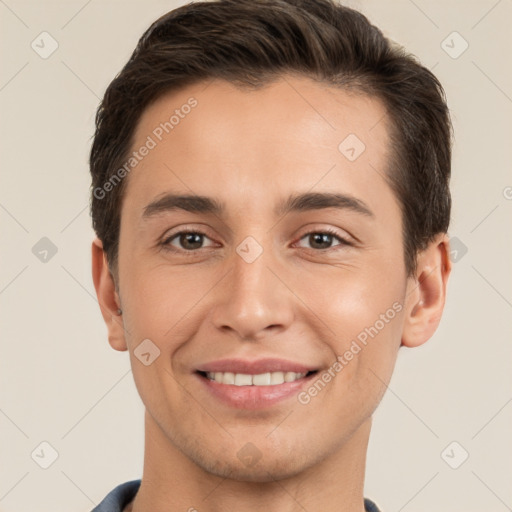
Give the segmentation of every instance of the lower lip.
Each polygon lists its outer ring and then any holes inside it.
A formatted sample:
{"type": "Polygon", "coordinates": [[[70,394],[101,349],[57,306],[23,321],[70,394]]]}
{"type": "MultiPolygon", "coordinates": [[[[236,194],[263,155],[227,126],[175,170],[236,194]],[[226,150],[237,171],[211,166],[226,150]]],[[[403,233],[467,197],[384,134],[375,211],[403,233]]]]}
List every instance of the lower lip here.
{"type": "Polygon", "coordinates": [[[315,377],[316,373],[306,376],[295,381],[281,384],[264,386],[239,386],[219,383],[208,378],[196,372],[196,375],[210,393],[229,406],[244,409],[259,409],[271,406],[281,401],[297,395],[301,389],[305,386],[315,377]]]}

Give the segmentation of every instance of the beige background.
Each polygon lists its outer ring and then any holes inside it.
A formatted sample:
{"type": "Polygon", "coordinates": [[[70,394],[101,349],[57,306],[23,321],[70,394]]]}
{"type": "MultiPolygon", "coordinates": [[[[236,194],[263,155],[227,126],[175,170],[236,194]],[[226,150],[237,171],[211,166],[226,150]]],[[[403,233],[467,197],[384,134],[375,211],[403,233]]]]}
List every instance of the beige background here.
{"type": "MultiPolygon", "coordinates": [[[[143,451],[143,408],[133,383],[127,354],[110,349],[90,276],[90,243],[93,235],[88,212],[89,179],[87,161],[95,109],[107,85],[126,61],[143,31],[155,18],[183,2],[0,0],[1,68],[0,74],[1,158],[0,220],[2,232],[0,276],[1,354],[0,363],[0,512],[40,511],[44,512],[89,511],[117,484],[141,476],[143,451]],[[32,248],[46,236],[58,251],[43,263],[32,248]],[[51,40],[38,34],[46,30],[59,46],[46,60],[31,48],[32,41],[51,50],[51,40]],[[51,462],[52,448],[39,443],[46,441],[59,455],[46,470],[39,465],[51,462]]],[[[453,218],[450,235],[459,241],[444,319],[434,338],[420,349],[403,349],[387,394],[377,412],[369,448],[366,493],[387,512],[464,512],[512,510],[512,374],[511,370],[512,256],[512,184],[511,161],[512,75],[510,65],[512,0],[445,1],[409,0],[383,1],[349,1],[434,71],[446,88],[456,132],[453,166],[453,218]],[[450,467],[461,462],[465,449],[470,456],[457,470],[450,467]]]]}

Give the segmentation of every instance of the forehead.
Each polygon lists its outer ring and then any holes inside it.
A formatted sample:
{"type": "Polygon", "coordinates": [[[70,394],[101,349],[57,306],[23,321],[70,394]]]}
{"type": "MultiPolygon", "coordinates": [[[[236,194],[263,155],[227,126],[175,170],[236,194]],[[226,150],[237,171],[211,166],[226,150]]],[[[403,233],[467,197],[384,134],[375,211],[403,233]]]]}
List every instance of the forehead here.
{"type": "Polygon", "coordinates": [[[389,147],[386,111],[381,102],[373,97],[332,87],[303,77],[289,75],[258,89],[240,89],[228,82],[220,80],[199,83],[162,96],[144,111],[135,130],[132,150],[136,151],[146,145],[151,147],[129,173],[126,194],[136,203],[139,214],[150,199],[170,191],[191,194],[217,196],[222,202],[240,209],[261,207],[274,196],[282,196],[291,189],[322,191],[337,189],[354,194],[373,195],[375,200],[390,193],[384,178],[387,167],[389,147]]]}

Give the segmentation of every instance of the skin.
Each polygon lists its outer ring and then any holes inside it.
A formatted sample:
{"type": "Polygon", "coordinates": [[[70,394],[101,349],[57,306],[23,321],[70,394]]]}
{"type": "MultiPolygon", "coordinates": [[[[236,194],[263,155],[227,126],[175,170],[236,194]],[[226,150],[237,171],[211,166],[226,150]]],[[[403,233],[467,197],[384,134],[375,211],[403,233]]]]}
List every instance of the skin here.
{"type": "Polygon", "coordinates": [[[133,147],[138,149],[155,128],[193,95],[199,104],[130,172],[122,206],[118,272],[114,280],[98,238],[92,244],[93,278],[112,348],[129,351],[136,386],[145,405],[145,457],[142,483],[136,498],[125,511],[184,511],[194,507],[200,512],[243,511],[294,512],[309,510],[364,512],[363,491],[366,453],[372,417],[390,379],[400,346],[417,347],[429,339],[438,327],[444,305],[447,280],[451,270],[447,235],[441,234],[419,255],[416,275],[407,277],[404,261],[400,205],[384,178],[388,159],[388,120],[385,109],[378,99],[334,89],[300,76],[286,75],[259,91],[240,90],[221,80],[198,84],[160,98],[145,111],[137,127],[133,147]],[[279,357],[327,370],[365,328],[371,326],[396,302],[402,309],[308,404],[300,404],[295,396],[256,412],[229,407],[212,398],[193,373],[197,365],[225,357],[259,358],[279,357]],[[274,207],[290,194],[304,192],[336,192],[356,197],[372,211],[372,217],[347,209],[327,208],[275,216],[274,207]],[[210,196],[227,204],[223,215],[173,210],[143,220],[144,207],[168,192],[210,196]],[[365,143],[366,150],[352,163],[337,148],[351,132],[365,143]],[[149,339],[160,349],[160,357],[146,367],[133,353],[143,339],[149,339]],[[264,250],[254,262],[248,264],[235,250],[247,236],[252,236],[264,250]],[[193,228],[205,234],[188,258],[186,240],[170,235],[193,228]],[[250,441],[259,453],[258,463],[247,467],[236,453],[250,441]],[[320,244],[307,233],[322,233],[333,228],[337,235],[320,244]],[[163,250],[164,241],[176,251],[163,250]]]}

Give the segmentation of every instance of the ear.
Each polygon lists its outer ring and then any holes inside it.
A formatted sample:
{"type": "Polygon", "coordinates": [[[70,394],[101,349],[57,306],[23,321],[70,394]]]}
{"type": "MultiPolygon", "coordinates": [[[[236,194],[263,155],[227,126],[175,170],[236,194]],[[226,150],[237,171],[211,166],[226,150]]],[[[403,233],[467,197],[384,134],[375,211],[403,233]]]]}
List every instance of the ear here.
{"type": "Polygon", "coordinates": [[[127,351],[127,346],[124,334],[124,327],[121,314],[118,311],[121,307],[120,299],[116,288],[114,279],[108,265],[107,258],[101,241],[97,237],[92,244],[92,272],[93,280],[96,292],[102,315],[108,330],[108,339],[111,346],[115,349],[121,351],[127,351]]]}
{"type": "Polygon", "coordinates": [[[406,299],[406,314],[404,327],[401,346],[414,347],[424,344],[434,334],[440,322],[445,303],[447,282],[451,271],[452,265],[449,255],[449,237],[443,233],[437,236],[428,246],[425,250],[419,253],[417,259],[417,270],[415,276],[408,280],[406,299]]]}

